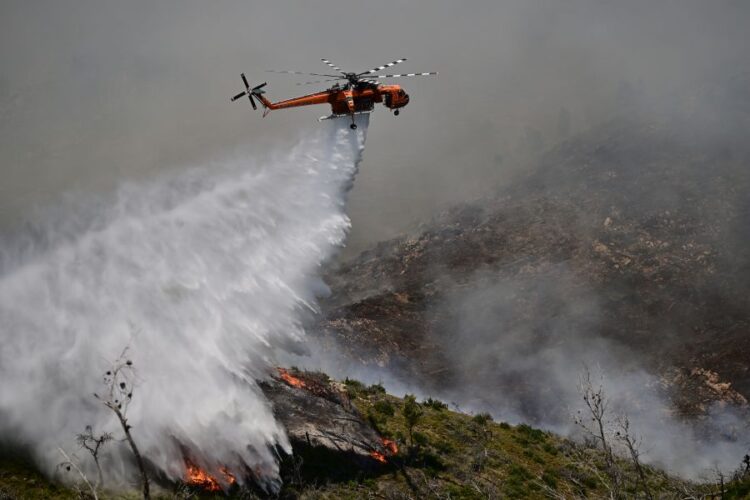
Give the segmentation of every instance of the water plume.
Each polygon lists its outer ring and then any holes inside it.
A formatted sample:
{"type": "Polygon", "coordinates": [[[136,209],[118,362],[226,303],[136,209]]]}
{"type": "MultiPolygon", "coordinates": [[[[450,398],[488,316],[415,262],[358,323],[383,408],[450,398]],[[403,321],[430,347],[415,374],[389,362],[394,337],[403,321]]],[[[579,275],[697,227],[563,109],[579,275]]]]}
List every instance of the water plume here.
{"type": "MultiPolygon", "coordinates": [[[[364,147],[368,116],[360,116],[357,131],[351,131],[344,119],[324,123],[320,129],[271,161],[255,164],[250,153],[148,182],[122,185],[113,196],[88,199],[74,196],[26,224],[22,230],[4,235],[0,248],[0,434],[28,444],[41,464],[50,472],[60,460],[56,447],[75,449],[75,435],[91,424],[96,431],[119,432],[114,416],[91,396],[101,388],[101,377],[126,345],[138,373],[129,419],[145,459],[172,479],[185,477],[185,449],[196,464],[209,471],[251,469],[273,484],[278,471],[273,446],[289,450],[289,443],[255,381],[266,375],[280,353],[298,350],[305,333],[301,322],[306,310],[316,310],[316,294],[325,288],[317,275],[320,266],[343,242],[351,224],[343,208],[364,147]]],[[[103,464],[108,476],[123,481],[133,472],[127,449],[112,446],[103,464]]]]}

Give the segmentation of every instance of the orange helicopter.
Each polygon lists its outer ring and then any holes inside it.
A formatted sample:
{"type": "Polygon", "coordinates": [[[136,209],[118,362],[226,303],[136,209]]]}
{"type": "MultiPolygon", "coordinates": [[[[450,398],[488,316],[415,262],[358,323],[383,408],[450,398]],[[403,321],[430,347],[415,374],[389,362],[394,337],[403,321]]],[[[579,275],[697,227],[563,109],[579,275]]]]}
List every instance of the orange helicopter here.
{"type": "Polygon", "coordinates": [[[351,116],[352,122],[350,127],[356,130],[355,115],[373,112],[375,103],[382,103],[397,116],[400,109],[409,103],[409,95],[398,85],[385,85],[378,83],[377,79],[438,75],[434,72],[381,75],[375,73],[407,60],[403,58],[361,73],[345,72],[325,58],[321,61],[340,74],[324,74],[293,71],[269,71],[269,72],[299,75],[309,75],[329,78],[330,79],[298,83],[300,85],[334,82],[330,88],[320,92],[273,103],[264,97],[266,82],[251,89],[244,73],[240,74],[246,90],[230,98],[232,102],[247,95],[253,109],[257,109],[254,97],[260,101],[264,107],[264,117],[272,110],[327,103],[331,105],[332,114],[318,119],[323,120],[346,116],[351,116]]]}

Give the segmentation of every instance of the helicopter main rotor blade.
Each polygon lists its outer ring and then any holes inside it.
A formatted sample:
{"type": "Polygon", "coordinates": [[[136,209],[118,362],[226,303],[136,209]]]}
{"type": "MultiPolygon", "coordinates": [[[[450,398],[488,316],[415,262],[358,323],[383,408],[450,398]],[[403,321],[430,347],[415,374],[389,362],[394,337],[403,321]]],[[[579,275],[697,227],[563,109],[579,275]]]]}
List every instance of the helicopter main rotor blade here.
{"type": "Polygon", "coordinates": [[[285,74],[304,75],[309,76],[318,76],[338,78],[340,75],[319,74],[315,73],[308,73],[296,71],[278,70],[266,70],[266,72],[278,73],[285,74]]]}
{"type": "Polygon", "coordinates": [[[251,93],[249,94],[248,95],[249,99],[252,106],[254,110],[257,110],[257,106],[253,98],[253,94],[251,93]]]}
{"type": "Polygon", "coordinates": [[[246,92],[242,92],[238,94],[231,98],[231,102],[233,102],[238,99],[246,95],[248,93],[246,92]]]}
{"type": "Polygon", "coordinates": [[[439,74],[436,72],[425,72],[421,73],[412,73],[404,74],[382,75],[372,75],[367,78],[380,78],[378,79],[387,78],[398,78],[402,77],[423,76],[434,76],[439,74]]]}
{"type": "Polygon", "coordinates": [[[341,69],[330,61],[326,59],[321,59],[324,63],[333,69],[338,72],[343,73],[341,69]]]}
{"type": "Polygon", "coordinates": [[[358,76],[367,75],[380,71],[386,68],[388,68],[405,61],[407,60],[406,58],[402,58],[386,64],[358,74],[358,76]]]}
{"type": "Polygon", "coordinates": [[[345,80],[345,78],[334,78],[334,79],[311,81],[300,83],[296,83],[296,85],[305,85],[322,83],[331,82],[342,80],[345,80]]]}
{"type": "Polygon", "coordinates": [[[245,86],[246,86],[246,89],[249,89],[249,84],[244,73],[241,73],[241,77],[245,86]]]}

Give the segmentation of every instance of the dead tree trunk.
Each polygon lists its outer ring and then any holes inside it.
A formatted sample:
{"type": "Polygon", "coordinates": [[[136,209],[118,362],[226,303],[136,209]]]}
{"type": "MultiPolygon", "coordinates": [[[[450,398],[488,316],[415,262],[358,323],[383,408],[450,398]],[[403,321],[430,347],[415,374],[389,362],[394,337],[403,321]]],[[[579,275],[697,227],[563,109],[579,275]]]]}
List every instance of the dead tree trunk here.
{"type": "Polygon", "coordinates": [[[602,383],[595,387],[591,379],[590,371],[586,367],[579,380],[579,389],[587,408],[589,416],[585,417],[579,416],[576,421],[580,428],[601,443],[604,454],[606,470],[611,482],[611,491],[613,498],[620,498],[621,472],[615,459],[612,447],[609,441],[606,426],[609,418],[608,413],[609,402],[604,392],[602,383]],[[590,418],[593,425],[586,421],[590,418]]]}
{"type": "Polygon", "coordinates": [[[132,451],[141,475],[142,488],[144,500],[150,500],[150,489],[149,480],[142,457],[136,444],[130,432],[130,426],[127,422],[125,415],[121,412],[119,408],[110,406],[110,407],[117,416],[120,423],[124,431],[128,443],[132,451]]]}
{"type": "Polygon", "coordinates": [[[104,381],[107,386],[108,392],[104,397],[94,394],[95,397],[103,402],[105,406],[115,413],[122,427],[129,445],[133,454],[141,476],[142,488],[144,500],[150,500],[150,485],[143,459],[130,431],[131,427],[127,420],[127,410],[133,396],[135,372],[132,361],[125,357],[128,349],[126,348],[115,362],[110,370],[105,373],[104,381]]]}

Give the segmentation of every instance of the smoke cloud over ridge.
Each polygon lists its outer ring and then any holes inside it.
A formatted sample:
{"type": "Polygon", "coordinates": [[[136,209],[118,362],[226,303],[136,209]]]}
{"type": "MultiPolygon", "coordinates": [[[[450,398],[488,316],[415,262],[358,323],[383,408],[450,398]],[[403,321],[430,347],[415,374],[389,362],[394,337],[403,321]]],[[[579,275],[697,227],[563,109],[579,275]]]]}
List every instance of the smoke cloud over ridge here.
{"type": "MultiPolygon", "coordinates": [[[[139,375],[128,416],[144,457],[175,479],[185,472],[181,444],[206,469],[253,467],[273,478],[277,468],[272,446],[290,447],[286,437],[254,381],[265,375],[279,353],[295,349],[305,334],[300,322],[305,310],[316,309],[315,297],[324,287],[316,274],[319,267],[343,241],[351,223],[342,209],[363,151],[367,122],[364,115],[355,134],[345,121],[334,120],[271,161],[256,166],[246,155],[145,183],[121,185],[113,199],[79,201],[71,196],[68,202],[26,224],[23,230],[5,236],[0,247],[0,342],[0,432],[27,442],[50,471],[60,460],[55,448],[73,446],[75,435],[91,424],[96,432],[119,430],[113,415],[91,396],[101,388],[101,377],[126,345],[139,375]]],[[[127,474],[127,459],[116,451],[107,457],[106,471],[127,474]]]]}
{"type": "Polygon", "coordinates": [[[589,370],[593,387],[602,386],[608,402],[606,422],[612,429],[613,445],[619,445],[613,435],[617,418],[628,416],[635,436],[641,440],[641,451],[645,462],[658,465],[685,477],[701,480],[714,468],[731,472],[746,451],[748,425],[742,412],[725,404],[713,404],[699,422],[691,422],[676,415],[669,399],[665,380],[647,369],[636,352],[627,345],[602,336],[599,330],[604,321],[604,306],[594,290],[581,283],[564,264],[549,267],[544,275],[501,279],[488,272],[476,272],[464,287],[451,294],[441,305],[455,310],[452,321],[439,331],[438,340],[453,356],[451,368],[457,373],[456,387],[438,394],[472,411],[488,411],[497,417],[515,423],[528,422],[567,436],[582,437],[581,427],[574,424],[577,415],[585,421],[591,418],[583,402],[579,384],[584,373],[589,370]]]}

